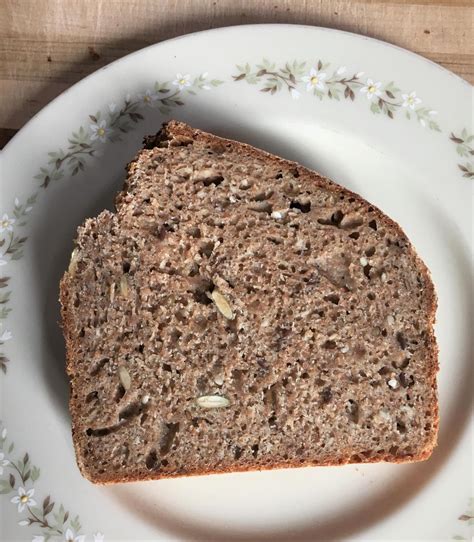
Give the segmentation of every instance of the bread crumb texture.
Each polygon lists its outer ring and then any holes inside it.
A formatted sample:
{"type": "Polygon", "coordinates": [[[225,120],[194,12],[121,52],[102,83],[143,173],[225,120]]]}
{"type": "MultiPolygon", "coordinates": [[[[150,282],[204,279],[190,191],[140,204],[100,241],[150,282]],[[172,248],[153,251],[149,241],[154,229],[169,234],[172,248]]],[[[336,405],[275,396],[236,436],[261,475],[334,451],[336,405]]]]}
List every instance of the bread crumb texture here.
{"type": "Polygon", "coordinates": [[[73,256],[61,283],[61,304],[71,390],[70,404],[77,461],[83,475],[97,484],[185,475],[286,467],[384,461],[401,462],[427,459],[435,445],[438,425],[436,381],[437,349],[433,333],[436,299],[429,273],[398,225],[362,198],[314,172],[244,144],[219,138],[172,120],[155,136],[147,138],[145,147],[129,166],[124,189],[117,197],[115,214],[106,210],[80,227],[73,256]]]}

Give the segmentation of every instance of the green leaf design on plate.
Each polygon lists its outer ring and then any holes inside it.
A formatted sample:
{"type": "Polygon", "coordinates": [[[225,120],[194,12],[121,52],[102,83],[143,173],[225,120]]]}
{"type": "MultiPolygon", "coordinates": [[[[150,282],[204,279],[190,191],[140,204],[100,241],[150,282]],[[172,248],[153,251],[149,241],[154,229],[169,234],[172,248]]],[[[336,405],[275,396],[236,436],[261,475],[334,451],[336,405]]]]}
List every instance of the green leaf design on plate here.
{"type": "Polygon", "coordinates": [[[474,179],[474,163],[473,159],[474,153],[474,146],[471,144],[474,139],[474,134],[470,134],[466,128],[463,128],[460,134],[457,135],[452,131],[449,138],[455,145],[456,152],[460,157],[466,160],[457,163],[458,168],[462,173],[462,177],[469,179],[474,179]]]}
{"type": "Polygon", "coordinates": [[[315,96],[322,101],[326,99],[340,101],[344,98],[353,102],[358,94],[365,98],[373,114],[384,114],[390,119],[394,119],[400,112],[404,111],[406,120],[416,119],[420,125],[434,131],[441,131],[439,126],[435,119],[436,111],[420,105],[423,101],[417,96],[415,91],[405,93],[391,81],[385,84],[365,76],[362,72],[354,72],[352,76],[347,74],[347,68],[343,66],[331,68],[331,63],[320,60],[312,62],[296,60],[290,61],[279,67],[275,63],[265,58],[253,67],[249,63],[236,65],[237,73],[232,76],[234,82],[244,81],[251,85],[260,85],[260,91],[272,95],[284,89],[288,90],[294,99],[298,99],[305,91],[315,96]]]}
{"type": "MultiPolygon", "coordinates": [[[[78,515],[72,518],[61,502],[58,506],[52,499],[50,495],[46,495],[41,501],[39,497],[39,491],[35,484],[40,476],[40,469],[32,464],[28,453],[23,454],[21,458],[14,458],[11,454],[14,448],[13,443],[8,441],[6,428],[0,424],[0,494],[7,495],[13,495],[10,499],[12,513],[18,513],[18,524],[22,527],[30,527],[34,529],[34,535],[40,533],[45,539],[61,539],[68,538],[70,534],[74,532],[74,538],[81,534],[82,527],[78,515]]],[[[93,535],[94,540],[103,540],[103,536],[99,532],[93,535]]]]}

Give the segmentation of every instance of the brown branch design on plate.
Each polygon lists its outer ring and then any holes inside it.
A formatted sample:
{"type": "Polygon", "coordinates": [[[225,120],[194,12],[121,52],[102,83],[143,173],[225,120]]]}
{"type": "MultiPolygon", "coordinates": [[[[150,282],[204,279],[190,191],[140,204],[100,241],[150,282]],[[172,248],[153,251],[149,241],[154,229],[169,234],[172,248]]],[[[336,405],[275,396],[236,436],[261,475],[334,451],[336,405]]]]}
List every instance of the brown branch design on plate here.
{"type": "Polygon", "coordinates": [[[391,119],[403,114],[406,119],[418,121],[420,125],[434,131],[441,131],[439,125],[435,119],[437,112],[422,105],[422,100],[417,95],[416,91],[404,92],[396,86],[394,82],[383,83],[369,77],[365,77],[363,72],[356,72],[351,75],[347,75],[348,70],[344,65],[331,69],[331,64],[320,60],[313,62],[293,60],[278,68],[275,63],[264,58],[261,63],[257,64],[253,67],[248,63],[236,66],[238,73],[232,77],[235,82],[244,81],[251,85],[258,85],[260,91],[273,95],[283,89],[287,90],[294,99],[299,99],[304,92],[308,93],[322,100],[326,98],[338,101],[343,99],[355,101],[357,95],[364,97],[372,113],[385,115],[391,119]]]}

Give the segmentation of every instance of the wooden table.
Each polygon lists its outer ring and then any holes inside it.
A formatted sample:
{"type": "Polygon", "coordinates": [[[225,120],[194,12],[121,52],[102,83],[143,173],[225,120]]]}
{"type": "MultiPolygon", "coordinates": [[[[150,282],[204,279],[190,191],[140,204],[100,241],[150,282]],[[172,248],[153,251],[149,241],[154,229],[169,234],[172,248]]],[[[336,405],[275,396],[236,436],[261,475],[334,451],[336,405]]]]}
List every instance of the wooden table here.
{"type": "Polygon", "coordinates": [[[473,0],[401,0],[395,1],[369,0],[158,0],[0,0],[0,148],[38,111],[62,91],[98,68],[137,49],[179,35],[199,30],[237,24],[289,22],[337,28],[381,39],[416,52],[442,65],[469,81],[474,82],[473,0]]]}

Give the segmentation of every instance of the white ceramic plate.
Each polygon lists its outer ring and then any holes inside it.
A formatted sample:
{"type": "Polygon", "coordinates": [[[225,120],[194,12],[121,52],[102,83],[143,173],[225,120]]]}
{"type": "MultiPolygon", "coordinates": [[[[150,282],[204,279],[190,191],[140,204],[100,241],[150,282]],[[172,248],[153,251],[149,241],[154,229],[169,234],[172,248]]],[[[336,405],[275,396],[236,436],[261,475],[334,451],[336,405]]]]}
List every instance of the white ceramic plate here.
{"type": "Polygon", "coordinates": [[[24,127],[1,153],[0,257],[1,378],[0,478],[1,540],[42,540],[49,536],[68,539],[105,540],[299,541],[339,539],[364,540],[447,540],[457,536],[468,540],[472,521],[472,382],[470,348],[472,332],[471,266],[472,242],[472,88],[461,79],[420,57],[387,44],[343,32],[303,26],[261,25],[226,28],[187,36],[144,49],[98,71],[60,96],[24,127]],[[430,461],[409,465],[375,465],[301,469],[212,476],[97,488],[81,477],[74,461],[67,408],[68,386],[64,370],[64,346],[58,322],[58,282],[68,262],[77,225],[109,206],[124,177],[124,166],[139,149],[143,135],[156,132],[163,120],[174,117],[206,130],[254,144],[323,172],[376,204],[401,224],[432,272],[439,296],[437,332],[440,348],[439,388],[441,412],[440,444],[430,461]]]}

